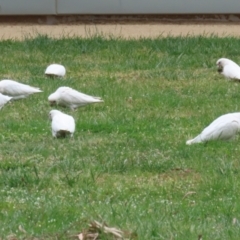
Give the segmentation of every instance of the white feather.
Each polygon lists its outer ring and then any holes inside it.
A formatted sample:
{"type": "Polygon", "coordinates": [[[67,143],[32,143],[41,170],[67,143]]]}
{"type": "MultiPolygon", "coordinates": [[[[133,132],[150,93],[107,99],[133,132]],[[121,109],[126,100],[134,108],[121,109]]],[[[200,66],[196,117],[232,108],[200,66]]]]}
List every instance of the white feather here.
{"type": "Polygon", "coordinates": [[[59,64],[52,64],[48,66],[45,71],[45,74],[50,76],[54,76],[61,77],[65,76],[66,72],[66,70],[64,66],[59,64]]]}
{"type": "Polygon", "coordinates": [[[7,96],[0,93],[0,108],[1,110],[3,106],[13,98],[8,96],[7,96]]]}
{"type": "Polygon", "coordinates": [[[0,83],[0,93],[10,96],[14,100],[28,97],[30,95],[35,93],[42,92],[39,88],[37,88],[24,84],[11,80],[1,80],[0,83]]]}
{"type": "Polygon", "coordinates": [[[66,107],[70,107],[73,110],[79,107],[86,106],[84,105],[95,103],[103,102],[103,100],[101,98],[88,95],[80,92],[69,87],[59,87],[57,90],[48,97],[48,102],[49,100],[50,104],[56,104],[61,105],[66,107]]]}
{"type": "Polygon", "coordinates": [[[51,121],[52,121],[51,125],[52,129],[52,133],[53,137],[65,137],[66,135],[70,135],[72,138],[74,131],[75,133],[75,121],[73,117],[62,112],[58,110],[51,110],[49,114],[51,121]]]}
{"type": "Polygon", "coordinates": [[[218,71],[222,74],[227,78],[232,79],[236,79],[240,80],[240,66],[231,60],[226,58],[220,58],[216,63],[218,67],[218,71]]]}
{"type": "Polygon", "coordinates": [[[240,130],[240,112],[236,112],[238,113],[231,113],[223,115],[219,117],[215,120],[207,127],[197,136],[195,138],[191,139],[186,142],[187,146],[195,143],[206,142],[213,140],[229,140],[233,139],[240,130]]]}

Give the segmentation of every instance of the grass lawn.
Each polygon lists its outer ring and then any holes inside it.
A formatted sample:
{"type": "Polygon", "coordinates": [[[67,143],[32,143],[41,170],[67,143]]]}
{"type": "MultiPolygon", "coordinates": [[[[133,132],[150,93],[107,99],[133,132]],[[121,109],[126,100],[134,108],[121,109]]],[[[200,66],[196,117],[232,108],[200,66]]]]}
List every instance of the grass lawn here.
{"type": "MultiPolygon", "coordinates": [[[[0,71],[2,79],[11,79],[41,88],[44,92],[7,104],[0,112],[0,239],[69,239],[86,229],[89,223],[94,220],[105,222],[109,225],[133,233],[132,238],[144,240],[176,239],[180,240],[197,239],[202,235],[204,239],[240,239],[240,138],[230,142],[212,142],[187,146],[184,142],[200,133],[202,129],[219,116],[226,113],[240,111],[240,83],[228,81],[216,71],[217,58],[226,57],[240,63],[240,40],[236,38],[219,38],[215,36],[181,37],[173,37],[153,39],[127,40],[108,37],[94,36],[87,39],[62,37],[59,41],[45,36],[38,36],[20,41],[9,40],[0,42],[1,54],[0,71]],[[52,108],[46,98],[60,86],[69,86],[90,95],[99,96],[104,99],[104,103],[86,106],[75,111],[57,106],[55,108],[73,116],[76,121],[76,131],[72,139],[53,139],[48,114],[52,108]],[[62,64],[67,68],[67,75],[62,79],[51,79],[43,76],[47,65],[55,62],[62,64]]],[[[106,235],[100,239],[114,239],[106,235]]]]}

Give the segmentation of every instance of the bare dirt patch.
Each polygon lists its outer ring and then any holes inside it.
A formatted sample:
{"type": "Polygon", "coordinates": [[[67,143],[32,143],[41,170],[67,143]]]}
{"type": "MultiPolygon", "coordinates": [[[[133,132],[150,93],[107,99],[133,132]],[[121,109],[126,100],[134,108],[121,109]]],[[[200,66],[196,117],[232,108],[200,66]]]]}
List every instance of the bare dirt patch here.
{"type": "Polygon", "coordinates": [[[218,16],[211,19],[208,17],[201,17],[197,16],[189,18],[180,19],[176,18],[158,18],[153,16],[142,18],[132,17],[118,18],[114,16],[101,17],[97,19],[92,16],[83,17],[79,20],[77,17],[71,16],[58,18],[50,16],[44,17],[35,17],[31,18],[27,17],[18,19],[17,17],[5,18],[0,22],[0,39],[16,39],[20,40],[30,36],[35,36],[38,34],[44,34],[56,38],[60,38],[64,36],[74,37],[72,36],[89,37],[98,34],[106,36],[113,36],[127,38],[138,38],[142,37],[147,38],[153,38],[161,36],[165,37],[170,35],[171,36],[203,35],[208,36],[213,34],[221,37],[228,36],[240,37],[239,24],[240,26],[240,18],[237,16],[218,16]]]}

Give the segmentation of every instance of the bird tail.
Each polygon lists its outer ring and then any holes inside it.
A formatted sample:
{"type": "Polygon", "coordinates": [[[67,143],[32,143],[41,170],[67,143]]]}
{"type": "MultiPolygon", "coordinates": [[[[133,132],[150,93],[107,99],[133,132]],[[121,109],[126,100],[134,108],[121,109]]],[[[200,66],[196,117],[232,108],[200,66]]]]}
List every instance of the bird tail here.
{"type": "Polygon", "coordinates": [[[6,96],[8,101],[11,101],[9,100],[13,99],[13,97],[7,96],[6,96]]]}
{"type": "Polygon", "coordinates": [[[100,103],[105,101],[100,98],[93,98],[95,99],[91,102],[94,103],[100,103]]]}
{"type": "Polygon", "coordinates": [[[38,88],[35,88],[35,92],[37,93],[40,92],[44,92],[38,88]]]}
{"type": "Polygon", "coordinates": [[[98,97],[94,96],[94,98],[96,101],[97,102],[104,102],[101,97],[98,97]]]}
{"type": "Polygon", "coordinates": [[[187,141],[186,140],[186,145],[191,145],[195,143],[199,143],[203,142],[201,138],[201,135],[198,135],[198,136],[194,138],[187,141]]]}

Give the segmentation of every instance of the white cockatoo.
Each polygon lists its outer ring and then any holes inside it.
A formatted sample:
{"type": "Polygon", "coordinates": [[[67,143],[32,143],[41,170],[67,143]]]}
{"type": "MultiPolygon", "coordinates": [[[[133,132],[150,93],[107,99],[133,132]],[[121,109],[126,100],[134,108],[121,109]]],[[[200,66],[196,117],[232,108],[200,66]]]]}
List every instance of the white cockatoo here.
{"type": "Polygon", "coordinates": [[[0,93],[0,108],[1,110],[3,106],[13,98],[8,96],[7,96],[0,93]]]}
{"type": "Polygon", "coordinates": [[[233,139],[240,130],[240,112],[235,112],[237,113],[231,113],[223,115],[219,117],[215,120],[208,126],[197,136],[195,138],[191,139],[186,142],[187,146],[195,143],[206,142],[213,140],[229,140],[233,139]]]}
{"type": "Polygon", "coordinates": [[[50,102],[50,105],[56,104],[67,107],[72,108],[70,109],[75,110],[76,108],[84,106],[88,104],[103,102],[103,101],[101,98],[88,95],[80,92],[69,87],[59,87],[57,90],[48,97],[48,101],[50,102]]]}
{"type": "Polygon", "coordinates": [[[45,75],[53,77],[64,77],[66,73],[66,70],[64,66],[59,64],[52,64],[48,66],[45,71],[45,75]]]}
{"type": "Polygon", "coordinates": [[[69,135],[72,137],[74,133],[75,129],[75,121],[73,117],[62,112],[58,110],[52,110],[49,112],[49,116],[51,121],[52,133],[53,137],[57,137],[55,138],[61,137],[65,137],[69,135]]]}
{"type": "Polygon", "coordinates": [[[25,98],[32,94],[42,92],[39,88],[34,87],[24,84],[11,80],[1,80],[0,83],[0,93],[1,93],[10,97],[14,100],[18,99],[25,98]]]}
{"type": "Polygon", "coordinates": [[[231,79],[235,79],[240,80],[240,66],[231,60],[226,58],[219,58],[216,63],[218,67],[218,72],[222,74],[227,78],[231,79]]]}

